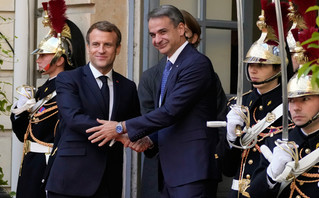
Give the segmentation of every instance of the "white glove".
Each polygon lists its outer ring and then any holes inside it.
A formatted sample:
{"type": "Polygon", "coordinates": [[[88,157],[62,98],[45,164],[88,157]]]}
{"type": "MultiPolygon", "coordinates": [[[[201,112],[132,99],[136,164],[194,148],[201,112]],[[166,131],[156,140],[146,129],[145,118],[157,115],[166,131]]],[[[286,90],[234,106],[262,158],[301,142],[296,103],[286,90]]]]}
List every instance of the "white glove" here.
{"type": "Polygon", "coordinates": [[[227,139],[230,141],[235,141],[237,137],[235,130],[237,125],[242,126],[244,125],[244,120],[240,115],[239,113],[242,112],[241,108],[237,106],[233,106],[231,110],[228,112],[227,117],[227,139]]]}
{"type": "Polygon", "coordinates": [[[36,103],[33,93],[32,87],[22,86],[20,90],[17,92],[19,93],[18,100],[13,104],[11,108],[11,112],[17,116],[23,112],[25,111],[29,111],[36,103]]]}
{"type": "Polygon", "coordinates": [[[19,94],[17,104],[17,108],[19,108],[23,106],[27,101],[33,97],[31,88],[27,87],[21,87],[20,91],[19,89],[19,94]]]}
{"type": "Polygon", "coordinates": [[[270,150],[268,146],[264,145],[261,145],[260,148],[260,150],[263,155],[269,162],[270,164],[273,158],[273,154],[271,150],[270,150]]]}
{"type": "Polygon", "coordinates": [[[274,181],[278,180],[276,178],[282,173],[285,168],[286,164],[291,161],[293,161],[292,156],[287,152],[282,149],[283,148],[285,148],[286,150],[290,150],[288,149],[286,144],[280,144],[280,147],[278,146],[275,147],[273,151],[273,154],[272,159],[273,159],[267,169],[267,173],[269,177],[271,177],[274,181]],[[280,148],[281,146],[282,148],[280,148]]]}

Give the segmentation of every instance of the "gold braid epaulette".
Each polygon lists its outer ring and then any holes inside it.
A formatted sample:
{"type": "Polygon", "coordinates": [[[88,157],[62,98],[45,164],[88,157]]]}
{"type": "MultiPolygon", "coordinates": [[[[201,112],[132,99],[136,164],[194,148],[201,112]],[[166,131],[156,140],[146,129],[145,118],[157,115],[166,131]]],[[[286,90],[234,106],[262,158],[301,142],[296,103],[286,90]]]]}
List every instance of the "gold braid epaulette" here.
{"type": "MultiPolygon", "coordinates": [[[[231,102],[231,101],[236,100],[237,100],[237,96],[233,96],[235,97],[231,97],[228,101],[227,106],[229,106],[231,102]]],[[[243,94],[242,96],[244,96],[252,92],[252,90],[250,90],[244,93],[243,94]]]]}

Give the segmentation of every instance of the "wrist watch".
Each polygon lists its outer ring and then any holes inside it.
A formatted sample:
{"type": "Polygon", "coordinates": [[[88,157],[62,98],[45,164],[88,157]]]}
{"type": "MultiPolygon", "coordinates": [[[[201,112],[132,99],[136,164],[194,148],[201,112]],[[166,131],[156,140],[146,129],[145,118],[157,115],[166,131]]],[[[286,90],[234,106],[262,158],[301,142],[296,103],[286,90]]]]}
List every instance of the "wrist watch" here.
{"type": "Polygon", "coordinates": [[[123,134],[124,133],[124,129],[122,123],[123,122],[119,122],[116,126],[116,132],[119,134],[123,134]]]}

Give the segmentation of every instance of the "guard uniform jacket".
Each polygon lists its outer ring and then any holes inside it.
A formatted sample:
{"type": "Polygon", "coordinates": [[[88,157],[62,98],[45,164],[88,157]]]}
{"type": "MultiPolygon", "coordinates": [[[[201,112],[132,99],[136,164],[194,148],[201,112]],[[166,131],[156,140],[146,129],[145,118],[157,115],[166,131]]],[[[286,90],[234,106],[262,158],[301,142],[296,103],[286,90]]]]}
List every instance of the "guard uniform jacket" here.
{"type": "MultiPolygon", "coordinates": [[[[24,137],[28,129],[28,133],[27,140],[34,142],[39,142],[40,144],[53,143],[55,131],[58,123],[58,110],[56,102],[56,97],[53,97],[35,112],[35,114],[30,118],[30,113],[26,111],[17,116],[13,114],[10,116],[12,124],[13,131],[21,142],[24,142],[24,137]]],[[[18,184],[16,194],[16,198],[44,198],[46,197],[44,189],[41,182],[44,172],[46,168],[46,158],[45,153],[41,153],[29,152],[25,153],[20,169],[20,172],[18,180],[18,184]]],[[[51,80],[49,80],[38,89],[35,95],[36,101],[40,100],[55,91],[55,78],[51,80]]]]}
{"type": "MultiPolygon", "coordinates": [[[[265,139],[274,135],[281,132],[282,121],[281,116],[270,126],[261,133],[259,135],[257,144],[253,148],[244,150],[244,149],[233,148],[235,147],[230,148],[229,144],[224,144],[226,145],[223,168],[223,174],[229,177],[234,177],[234,180],[239,180],[240,185],[243,185],[242,190],[240,190],[239,197],[247,197],[247,189],[248,189],[253,175],[255,171],[259,164],[260,158],[261,153],[259,147],[264,144],[265,139]]],[[[249,107],[250,117],[250,128],[258,122],[258,121],[263,119],[269,112],[273,111],[276,107],[282,103],[282,89],[280,85],[274,89],[262,95],[258,93],[257,89],[254,89],[243,96],[243,105],[249,107]]],[[[236,188],[232,187],[229,197],[238,197],[238,192],[236,188]]],[[[230,104],[235,103],[235,100],[230,100],[230,104]]],[[[238,140],[234,143],[238,144],[238,140]]]]}
{"type": "MultiPolygon", "coordinates": [[[[280,197],[278,198],[294,197],[292,198],[304,197],[319,198],[319,163],[312,167],[308,169],[308,170],[292,180],[292,182],[283,189],[279,196],[278,195],[280,187],[280,183],[278,183],[270,190],[267,180],[267,175],[266,171],[269,164],[268,160],[262,156],[260,165],[256,172],[254,179],[249,190],[251,197],[259,198],[280,197]]],[[[299,160],[306,156],[319,147],[319,130],[309,135],[304,134],[299,127],[295,127],[289,134],[289,141],[293,141],[299,145],[298,150],[299,160]]],[[[275,146],[274,141],[278,138],[274,137],[266,140],[265,144],[272,151],[275,146]]]]}

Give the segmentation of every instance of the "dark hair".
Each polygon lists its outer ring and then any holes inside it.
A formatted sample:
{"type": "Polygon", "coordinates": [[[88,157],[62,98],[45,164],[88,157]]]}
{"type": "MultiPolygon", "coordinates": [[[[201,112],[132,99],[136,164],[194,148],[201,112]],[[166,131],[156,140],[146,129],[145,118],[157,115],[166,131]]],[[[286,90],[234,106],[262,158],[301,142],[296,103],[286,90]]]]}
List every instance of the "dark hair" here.
{"type": "Polygon", "coordinates": [[[188,12],[184,10],[180,10],[184,18],[185,23],[190,30],[191,30],[193,34],[197,34],[198,36],[198,38],[195,43],[192,44],[196,47],[197,47],[200,42],[201,30],[200,26],[196,19],[188,12]]]}
{"type": "Polygon", "coordinates": [[[165,16],[169,18],[173,23],[174,27],[177,27],[179,23],[183,23],[185,24],[183,15],[182,14],[179,9],[171,5],[163,5],[159,7],[152,10],[148,15],[148,21],[152,18],[157,18],[165,16]]]}
{"type": "Polygon", "coordinates": [[[121,33],[117,26],[107,21],[100,21],[98,22],[97,22],[92,25],[91,26],[87,32],[86,39],[86,40],[88,44],[90,43],[89,36],[91,32],[95,29],[97,29],[104,32],[115,32],[117,36],[117,40],[116,44],[117,48],[121,43],[121,33]]]}

